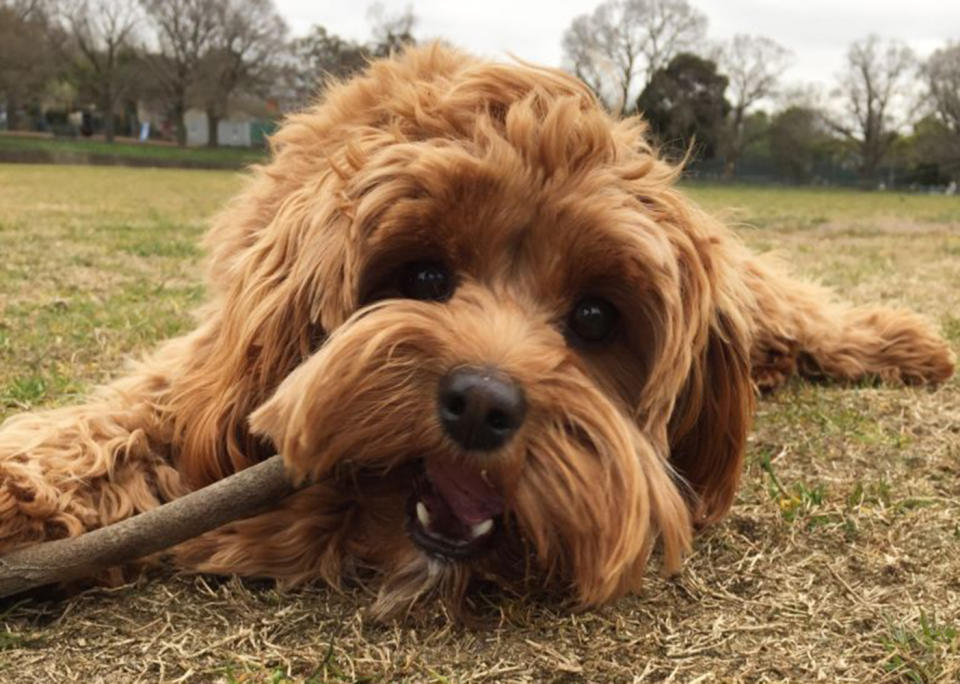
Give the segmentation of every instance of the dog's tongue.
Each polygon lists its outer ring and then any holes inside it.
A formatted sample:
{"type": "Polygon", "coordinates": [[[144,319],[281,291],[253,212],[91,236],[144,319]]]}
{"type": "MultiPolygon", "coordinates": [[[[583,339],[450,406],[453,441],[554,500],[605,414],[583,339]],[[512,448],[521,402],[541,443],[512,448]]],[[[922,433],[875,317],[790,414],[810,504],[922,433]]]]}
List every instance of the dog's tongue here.
{"type": "Polygon", "coordinates": [[[501,513],[504,507],[502,498],[484,479],[480,472],[465,465],[449,459],[429,458],[426,462],[426,474],[433,486],[457,518],[462,522],[471,525],[482,522],[501,513]]]}

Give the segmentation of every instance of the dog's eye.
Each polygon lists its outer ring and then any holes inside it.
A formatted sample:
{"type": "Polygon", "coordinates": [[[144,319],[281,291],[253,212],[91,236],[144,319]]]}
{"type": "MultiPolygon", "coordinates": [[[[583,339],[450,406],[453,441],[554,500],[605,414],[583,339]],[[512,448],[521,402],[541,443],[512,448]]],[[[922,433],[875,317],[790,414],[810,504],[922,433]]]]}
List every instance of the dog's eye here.
{"type": "Polygon", "coordinates": [[[453,279],[448,269],[442,263],[430,261],[421,261],[409,264],[401,271],[399,282],[399,289],[403,296],[412,299],[426,301],[446,301],[453,293],[453,279]]]}
{"type": "Polygon", "coordinates": [[[601,342],[609,338],[613,331],[619,318],[619,312],[610,302],[600,297],[589,296],[581,299],[577,302],[570,314],[568,322],[569,330],[581,340],[590,343],[601,342]]]}

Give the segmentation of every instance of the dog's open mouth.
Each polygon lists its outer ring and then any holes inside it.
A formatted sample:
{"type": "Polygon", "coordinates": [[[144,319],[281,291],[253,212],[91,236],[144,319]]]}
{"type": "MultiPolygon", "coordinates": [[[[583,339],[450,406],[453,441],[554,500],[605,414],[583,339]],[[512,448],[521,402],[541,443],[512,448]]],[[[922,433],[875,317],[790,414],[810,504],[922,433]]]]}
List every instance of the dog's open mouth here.
{"type": "Polygon", "coordinates": [[[488,546],[497,528],[497,521],[504,508],[502,497],[489,482],[482,471],[451,459],[427,458],[421,475],[415,479],[414,491],[408,502],[407,528],[414,543],[432,555],[453,559],[465,559],[478,553],[488,546]]]}

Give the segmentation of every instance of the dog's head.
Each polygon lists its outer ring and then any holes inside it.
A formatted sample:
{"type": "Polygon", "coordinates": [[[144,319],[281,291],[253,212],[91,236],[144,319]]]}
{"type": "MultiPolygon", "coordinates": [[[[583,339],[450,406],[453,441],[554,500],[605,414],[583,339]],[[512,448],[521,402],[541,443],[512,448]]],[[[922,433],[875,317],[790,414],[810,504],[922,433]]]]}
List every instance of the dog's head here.
{"type": "MultiPolygon", "coordinates": [[[[375,565],[383,578],[382,603],[391,609],[433,585],[462,588],[470,574],[510,581],[533,577],[567,585],[581,605],[597,604],[634,587],[659,539],[666,569],[676,568],[696,524],[725,513],[733,496],[752,402],[746,328],[736,304],[739,293],[729,237],[671,187],[677,171],[656,157],[638,120],[614,121],[579,82],[557,71],[476,61],[438,45],[375,64],[360,78],[331,88],[320,105],[290,118],[274,139],[275,158],[211,232],[212,283],[218,299],[218,329],[210,338],[216,378],[207,383],[211,407],[185,431],[201,452],[206,438],[225,472],[250,456],[244,420],[250,415],[251,434],[269,437],[298,479],[335,483],[345,530],[337,543],[360,564],[375,565]]],[[[211,466],[196,462],[197,480],[211,466]]]]}

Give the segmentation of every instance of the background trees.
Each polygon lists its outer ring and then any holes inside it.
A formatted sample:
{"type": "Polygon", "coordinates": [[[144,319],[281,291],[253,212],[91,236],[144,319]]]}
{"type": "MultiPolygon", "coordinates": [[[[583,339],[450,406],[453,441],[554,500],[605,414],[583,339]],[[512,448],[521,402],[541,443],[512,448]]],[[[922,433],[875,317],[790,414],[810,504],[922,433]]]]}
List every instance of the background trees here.
{"type": "Polygon", "coordinates": [[[568,67],[588,84],[613,112],[623,114],[639,109],[650,121],[653,129],[675,150],[685,150],[694,142],[699,158],[723,155],[726,175],[731,176],[745,147],[767,133],[764,125],[746,125],[758,104],[774,95],[790,54],[774,41],[760,36],[738,35],[721,47],[706,43],[707,18],[684,0],[606,0],[591,13],[575,18],[563,37],[562,47],[568,67]]]}
{"type": "Polygon", "coordinates": [[[770,123],[768,131],[771,156],[778,171],[783,178],[794,183],[809,183],[815,179],[817,167],[829,162],[832,153],[836,147],[836,143],[818,110],[805,105],[792,105],[777,114],[770,123]]]}
{"type": "Polygon", "coordinates": [[[218,124],[228,112],[230,98],[240,90],[266,96],[272,78],[278,77],[287,31],[286,24],[276,11],[271,0],[207,0],[215,27],[209,38],[207,49],[198,62],[197,97],[203,104],[207,117],[209,146],[218,146],[218,124]]]}
{"type": "Polygon", "coordinates": [[[707,17],[684,0],[608,0],[598,6],[593,13],[578,16],[564,35],[562,43],[564,55],[569,67],[595,91],[611,110],[618,112],[630,111],[632,100],[669,61],[680,52],[694,49],[706,37],[707,17]]]}
{"type": "Polygon", "coordinates": [[[562,37],[565,66],[583,79],[614,114],[623,115],[638,109],[648,120],[662,147],[679,157],[692,150],[688,165],[694,171],[733,179],[744,162],[750,174],[809,182],[846,181],[855,176],[863,185],[876,186],[882,179],[928,183],[960,179],[960,44],[951,43],[934,52],[921,66],[906,45],[874,36],[852,43],[832,89],[828,105],[822,96],[800,104],[784,97],[783,75],[793,56],[768,37],[740,34],[720,44],[706,41],[707,19],[685,0],[605,0],[590,13],[575,17],[562,37]]]}
{"type": "Polygon", "coordinates": [[[305,104],[318,93],[327,77],[344,78],[363,68],[368,58],[368,53],[364,46],[329,33],[325,27],[316,24],[308,35],[294,40],[291,45],[292,60],[287,73],[292,87],[294,100],[305,104]]]}
{"type": "Polygon", "coordinates": [[[362,69],[370,59],[385,56],[405,46],[416,42],[413,33],[416,23],[416,16],[409,6],[396,15],[387,14],[381,5],[375,4],[369,9],[367,17],[371,25],[371,38],[366,44],[348,40],[330,32],[323,26],[315,25],[308,35],[294,40],[291,44],[291,62],[288,68],[288,76],[292,92],[293,106],[303,107],[314,99],[329,79],[343,79],[362,69]]]}
{"type": "Polygon", "coordinates": [[[217,29],[215,5],[204,0],[140,0],[148,21],[155,32],[158,50],[147,55],[147,61],[164,96],[175,127],[177,143],[182,146],[186,144],[186,129],[184,119],[188,106],[191,87],[199,81],[201,61],[210,47],[217,29]]]}
{"type": "Polygon", "coordinates": [[[960,43],[952,43],[934,52],[923,67],[922,72],[926,80],[928,96],[935,116],[940,123],[954,135],[960,135],[960,43]]]}
{"type": "Polygon", "coordinates": [[[59,71],[57,62],[50,49],[49,36],[52,29],[45,4],[37,0],[0,0],[0,103],[4,104],[8,128],[15,130],[27,126],[27,112],[39,104],[49,83],[59,71]]]}
{"type": "Polygon", "coordinates": [[[417,20],[411,5],[407,5],[401,12],[393,14],[387,13],[382,3],[376,2],[368,8],[367,19],[371,26],[371,40],[367,47],[373,57],[384,57],[408,45],[416,42],[413,33],[417,20]]]}
{"type": "Polygon", "coordinates": [[[687,53],[681,53],[673,58],[667,66],[656,71],[636,102],[636,108],[649,123],[656,134],[678,156],[682,156],[692,143],[696,144],[696,153],[707,158],[713,157],[719,149],[725,120],[731,108],[724,95],[728,82],[728,77],[718,74],[715,62],[687,53]]]}
{"type": "Polygon", "coordinates": [[[905,83],[915,65],[914,55],[908,47],[896,41],[882,41],[878,36],[871,36],[850,46],[847,55],[847,62],[835,94],[840,104],[841,113],[826,115],[831,127],[851,142],[858,156],[858,164],[862,179],[866,182],[875,182],[881,164],[897,139],[897,131],[904,116],[908,99],[905,83]]]}
{"type": "Polygon", "coordinates": [[[208,145],[218,146],[218,123],[227,113],[231,98],[241,91],[265,95],[272,78],[279,74],[287,30],[286,24],[277,12],[273,0],[140,0],[147,17],[157,36],[157,51],[146,58],[164,94],[176,127],[177,142],[183,146],[186,142],[184,115],[191,103],[199,105],[207,115],[208,145]]]}
{"type": "Polygon", "coordinates": [[[960,43],[950,43],[946,47],[936,50],[922,67],[921,72],[926,87],[925,98],[929,114],[914,125],[914,159],[917,163],[936,164],[938,177],[960,181],[960,43]]]}
{"type": "Polygon", "coordinates": [[[731,101],[726,139],[724,145],[724,177],[733,177],[736,163],[749,143],[764,133],[763,129],[755,130],[749,136],[746,125],[746,118],[751,109],[766,98],[770,98],[776,93],[780,79],[788,64],[789,51],[767,37],[738,34],[720,48],[717,65],[728,78],[728,94],[731,101]]]}
{"type": "Polygon", "coordinates": [[[103,113],[105,139],[110,142],[114,141],[115,125],[115,113],[118,103],[132,83],[130,66],[137,59],[136,28],[142,18],[135,0],[75,0],[61,6],[61,18],[70,40],[66,47],[74,52],[77,80],[89,88],[103,113]]]}
{"type": "MultiPolygon", "coordinates": [[[[695,7],[696,0],[601,0],[591,12],[575,17],[560,38],[565,66],[586,81],[615,116],[643,112],[662,148],[685,160],[691,173],[724,178],[764,177],[806,182],[916,183],[930,185],[960,182],[960,42],[949,42],[919,61],[903,44],[870,36],[852,44],[834,82],[810,86],[817,96],[796,100],[783,80],[792,55],[769,37],[741,34],[720,43],[708,41],[706,16],[695,7]]],[[[230,119],[234,131],[252,119],[258,131],[270,130],[270,119],[311,103],[332,79],[348,77],[371,60],[415,42],[416,16],[411,6],[392,12],[376,2],[367,9],[368,38],[347,38],[321,25],[292,38],[273,0],[0,0],[0,128],[51,130],[59,134],[102,133],[105,140],[136,131],[141,118],[154,124],[152,135],[187,143],[185,116],[190,111],[192,136],[205,120],[207,145],[218,146],[222,120],[230,119]]]]}

